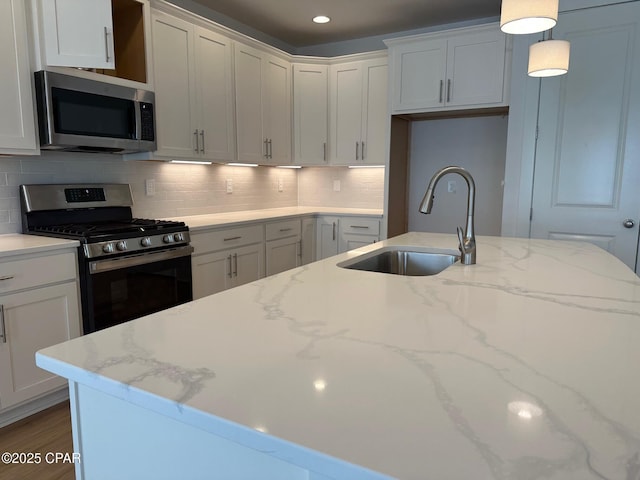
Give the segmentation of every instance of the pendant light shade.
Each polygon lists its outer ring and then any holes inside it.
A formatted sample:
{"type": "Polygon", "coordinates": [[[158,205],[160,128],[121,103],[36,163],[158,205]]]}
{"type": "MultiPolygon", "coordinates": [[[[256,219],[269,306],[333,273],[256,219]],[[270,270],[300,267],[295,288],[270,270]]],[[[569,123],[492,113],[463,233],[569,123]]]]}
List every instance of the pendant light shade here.
{"type": "Polygon", "coordinates": [[[546,77],[566,74],[569,68],[570,46],[570,42],[563,40],[547,40],[530,45],[529,52],[528,75],[534,77],[546,77]]]}
{"type": "Polygon", "coordinates": [[[527,34],[541,32],[553,28],[557,21],[559,0],[502,0],[500,28],[504,32],[510,34],[527,34]]]}

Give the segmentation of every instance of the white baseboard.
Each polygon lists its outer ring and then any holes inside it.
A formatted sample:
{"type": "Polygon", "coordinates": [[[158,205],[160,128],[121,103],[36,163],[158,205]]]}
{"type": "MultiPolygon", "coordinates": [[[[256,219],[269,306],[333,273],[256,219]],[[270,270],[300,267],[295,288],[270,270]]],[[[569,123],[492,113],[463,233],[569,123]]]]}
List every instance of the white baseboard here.
{"type": "Polygon", "coordinates": [[[0,428],[4,427],[22,419],[65,401],[69,399],[69,392],[66,386],[44,396],[10,408],[5,411],[0,412],[0,428]]]}

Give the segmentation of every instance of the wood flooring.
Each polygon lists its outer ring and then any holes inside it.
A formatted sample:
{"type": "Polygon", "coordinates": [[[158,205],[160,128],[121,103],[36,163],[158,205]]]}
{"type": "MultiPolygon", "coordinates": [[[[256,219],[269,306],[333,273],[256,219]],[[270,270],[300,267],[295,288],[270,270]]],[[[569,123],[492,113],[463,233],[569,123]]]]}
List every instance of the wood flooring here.
{"type": "MultiPolygon", "coordinates": [[[[0,455],[6,452],[29,453],[41,453],[41,464],[6,464],[0,461],[0,480],[71,480],[75,479],[73,463],[48,463],[45,459],[46,454],[50,452],[73,453],[70,414],[68,401],[55,406],[0,429],[0,455]]],[[[49,462],[54,458],[49,454],[49,462]]]]}

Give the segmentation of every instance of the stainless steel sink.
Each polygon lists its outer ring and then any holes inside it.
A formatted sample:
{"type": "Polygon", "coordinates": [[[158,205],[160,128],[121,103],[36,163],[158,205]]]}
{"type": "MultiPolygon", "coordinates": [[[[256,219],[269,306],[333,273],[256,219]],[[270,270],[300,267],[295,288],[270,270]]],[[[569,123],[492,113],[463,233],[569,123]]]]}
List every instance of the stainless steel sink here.
{"type": "Polygon", "coordinates": [[[417,247],[385,247],[336,264],[343,268],[400,275],[419,276],[435,275],[441,272],[459,260],[460,256],[459,252],[452,250],[436,249],[417,247]]]}

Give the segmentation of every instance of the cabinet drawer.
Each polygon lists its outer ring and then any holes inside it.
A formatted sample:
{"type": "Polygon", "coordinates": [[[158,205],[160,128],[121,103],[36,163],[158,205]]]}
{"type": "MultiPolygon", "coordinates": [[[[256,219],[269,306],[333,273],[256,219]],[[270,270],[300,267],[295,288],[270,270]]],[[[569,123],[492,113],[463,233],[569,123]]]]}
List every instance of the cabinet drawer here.
{"type": "Polygon", "coordinates": [[[293,219],[295,220],[279,221],[281,222],[270,223],[266,225],[266,241],[282,238],[293,236],[299,236],[301,233],[301,219],[293,219]]]}
{"type": "Polygon", "coordinates": [[[377,219],[354,217],[343,217],[340,222],[340,226],[343,233],[367,235],[379,235],[380,229],[380,221],[377,219]]]}
{"type": "Polygon", "coordinates": [[[75,280],[77,275],[76,260],[74,252],[50,255],[12,260],[0,263],[0,293],[4,293],[68,280],[75,280]]]}
{"type": "Polygon", "coordinates": [[[191,234],[191,244],[194,248],[194,255],[198,255],[223,249],[263,242],[264,238],[263,225],[253,225],[249,226],[211,231],[207,232],[191,234]]]}

